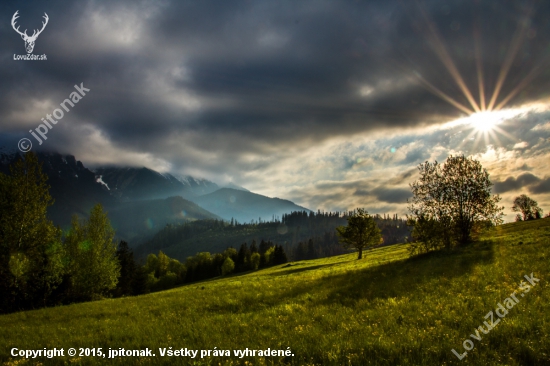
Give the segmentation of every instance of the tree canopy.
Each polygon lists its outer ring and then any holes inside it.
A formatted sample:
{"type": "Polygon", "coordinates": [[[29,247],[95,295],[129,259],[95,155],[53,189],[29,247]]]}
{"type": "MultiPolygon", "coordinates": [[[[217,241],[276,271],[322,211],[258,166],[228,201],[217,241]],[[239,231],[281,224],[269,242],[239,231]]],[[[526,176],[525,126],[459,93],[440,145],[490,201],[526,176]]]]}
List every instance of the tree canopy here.
{"type": "Polygon", "coordinates": [[[339,239],[345,248],[355,248],[358,252],[358,259],[362,259],[362,253],[365,248],[369,248],[381,244],[382,240],[381,233],[373,217],[368,214],[368,212],[361,208],[358,208],[347,218],[348,224],[347,226],[341,226],[336,228],[339,239]]]}
{"type": "Polygon", "coordinates": [[[497,206],[501,198],[497,195],[491,195],[491,183],[488,172],[484,169],[479,161],[463,156],[455,156],[451,155],[442,167],[436,160],[434,163],[426,162],[418,166],[420,179],[410,184],[413,196],[409,204],[410,217],[408,222],[414,226],[413,237],[419,241],[430,244],[425,248],[433,250],[443,246],[448,248],[470,242],[475,226],[483,223],[498,224],[502,222],[502,211],[504,207],[497,206]]]}
{"type": "Polygon", "coordinates": [[[71,279],[71,297],[75,299],[90,300],[103,296],[116,287],[120,271],[120,264],[117,257],[117,244],[113,241],[115,233],[106,214],[100,204],[96,204],[91,211],[89,220],[80,220],[74,215],[71,228],[65,240],[65,245],[69,254],[70,262],[68,271],[71,279]]]}
{"type": "Polygon", "coordinates": [[[542,209],[539,207],[537,202],[526,195],[522,194],[514,199],[514,203],[511,209],[515,212],[521,212],[524,221],[542,217],[542,209]]]}
{"type": "Polygon", "coordinates": [[[10,167],[11,175],[0,174],[0,312],[46,304],[51,293],[62,281],[62,257],[61,230],[53,225],[46,215],[48,207],[53,204],[53,200],[49,194],[49,188],[46,175],[42,173],[40,164],[37,157],[34,153],[28,152],[10,167]]]}

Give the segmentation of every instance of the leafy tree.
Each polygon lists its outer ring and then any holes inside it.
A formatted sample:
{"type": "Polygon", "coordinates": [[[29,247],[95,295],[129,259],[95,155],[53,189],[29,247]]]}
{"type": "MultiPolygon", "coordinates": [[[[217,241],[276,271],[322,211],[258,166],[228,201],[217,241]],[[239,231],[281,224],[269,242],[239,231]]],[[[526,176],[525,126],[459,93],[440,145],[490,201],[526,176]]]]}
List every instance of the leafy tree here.
{"type": "Polygon", "coordinates": [[[237,260],[238,254],[237,250],[235,248],[231,247],[230,247],[226,249],[223,254],[226,258],[227,257],[231,258],[234,262],[237,260]]]}
{"type": "Polygon", "coordinates": [[[170,271],[168,271],[161,276],[156,284],[156,286],[155,290],[159,290],[168,289],[173,287],[176,285],[178,278],[177,274],[174,273],[170,271]]]}
{"type": "Polygon", "coordinates": [[[159,260],[157,256],[152,253],[147,256],[146,264],[144,266],[146,272],[149,273],[153,273],[154,276],[158,277],[159,260]]]}
{"type": "Polygon", "coordinates": [[[209,252],[201,252],[193,256],[187,258],[185,265],[187,269],[186,281],[190,282],[204,279],[211,278],[217,275],[217,272],[214,266],[213,258],[209,252]]]}
{"type": "Polygon", "coordinates": [[[362,254],[363,250],[380,244],[382,239],[380,231],[375,222],[372,216],[369,215],[368,212],[361,208],[357,208],[347,219],[349,225],[337,227],[336,230],[340,241],[345,248],[355,248],[358,252],[358,259],[362,259],[362,254]]]}
{"type": "MultiPolygon", "coordinates": [[[[142,274],[136,272],[136,276],[142,283],[136,286],[135,294],[144,293],[143,287],[149,290],[153,291],[170,288],[176,285],[184,282],[187,272],[186,266],[177,260],[169,257],[161,251],[159,251],[158,256],[154,254],[150,254],[148,255],[146,264],[142,267],[142,272],[146,274],[145,279],[139,278],[142,274]]],[[[195,261],[194,269],[196,269],[199,264],[195,261]]]]}
{"type": "Polygon", "coordinates": [[[251,255],[250,264],[252,270],[257,270],[259,267],[260,263],[260,259],[261,255],[257,252],[255,252],[251,255]]]}
{"type": "Polygon", "coordinates": [[[157,277],[161,278],[163,276],[167,273],[170,262],[170,258],[165,254],[161,251],[160,250],[157,259],[158,257],[158,265],[156,273],[155,273],[157,277]]]}
{"type": "Polygon", "coordinates": [[[488,173],[477,160],[463,156],[449,156],[444,165],[426,162],[419,165],[420,179],[410,184],[413,195],[412,201],[408,202],[411,215],[408,222],[414,226],[413,237],[418,240],[424,240],[427,236],[423,233],[430,232],[439,233],[440,242],[438,246],[450,247],[470,242],[476,225],[485,222],[493,224],[498,224],[502,222],[502,207],[497,206],[501,198],[497,195],[491,196],[491,183],[488,173]]]}
{"type": "Polygon", "coordinates": [[[71,286],[71,298],[78,300],[89,300],[102,297],[115,288],[120,274],[120,266],[116,254],[117,246],[113,239],[115,233],[101,205],[97,204],[92,208],[89,220],[81,221],[74,215],[71,229],[65,241],[71,263],[69,271],[71,286]]]}
{"type": "Polygon", "coordinates": [[[269,242],[267,242],[262,239],[259,246],[259,252],[260,254],[264,254],[268,249],[272,247],[272,244],[269,242]]]}
{"type": "Polygon", "coordinates": [[[531,220],[536,218],[540,218],[542,215],[542,209],[538,206],[538,202],[523,194],[514,199],[514,203],[511,209],[515,212],[520,212],[523,216],[523,220],[531,220]]]}
{"type": "Polygon", "coordinates": [[[448,228],[449,225],[447,221],[438,221],[435,219],[422,215],[414,219],[409,219],[409,225],[414,227],[412,234],[414,239],[411,243],[410,241],[409,250],[410,255],[414,255],[440,249],[451,246],[451,237],[448,228]]]}
{"type": "Polygon", "coordinates": [[[181,283],[183,283],[186,275],[186,268],[184,264],[175,259],[170,259],[168,266],[168,272],[174,273],[176,276],[176,284],[181,283]]]}
{"type": "Polygon", "coordinates": [[[273,265],[274,249],[274,248],[275,247],[271,246],[263,253],[261,258],[260,267],[267,267],[273,265]]]}
{"type": "Polygon", "coordinates": [[[224,276],[230,274],[234,271],[235,267],[235,264],[231,258],[227,257],[224,262],[222,266],[222,275],[224,276]]]}
{"type": "Polygon", "coordinates": [[[63,261],[63,248],[61,244],[61,230],[53,225],[46,215],[47,208],[54,203],[49,193],[49,187],[47,183],[47,177],[41,170],[41,165],[34,153],[30,152],[10,166],[10,176],[0,174],[0,312],[45,305],[49,302],[51,293],[61,283],[64,270],[63,261]]]}

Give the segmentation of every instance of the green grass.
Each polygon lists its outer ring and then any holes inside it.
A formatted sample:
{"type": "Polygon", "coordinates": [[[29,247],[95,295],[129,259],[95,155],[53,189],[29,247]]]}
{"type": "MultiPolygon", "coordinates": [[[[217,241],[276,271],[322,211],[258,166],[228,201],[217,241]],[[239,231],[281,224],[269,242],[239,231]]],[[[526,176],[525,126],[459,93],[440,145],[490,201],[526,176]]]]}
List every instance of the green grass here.
{"type": "Polygon", "coordinates": [[[95,364],[124,365],[130,364],[251,365],[291,364],[304,365],[550,365],[550,219],[504,225],[490,230],[476,243],[451,253],[433,253],[409,260],[406,245],[396,245],[366,252],[365,259],[357,262],[355,254],[293,263],[255,272],[191,284],[172,290],[136,297],[101,301],[0,316],[0,362],[6,365],[95,364]],[[23,349],[86,347],[139,349],[152,348],[155,358],[139,357],[108,359],[89,357],[65,357],[25,361],[8,355],[12,347],[23,349]],[[213,357],[193,359],[178,357],[160,357],[158,347],[185,348],[199,350],[279,349],[290,347],[294,357],[213,357]],[[477,341],[469,336],[485,321],[484,316],[518,288],[519,282],[532,272],[541,280],[509,312],[493,330],[477,341]],[[450,349],[463,353],[462,341],[471,339],[475,347],[460,362],[450,349]]]}

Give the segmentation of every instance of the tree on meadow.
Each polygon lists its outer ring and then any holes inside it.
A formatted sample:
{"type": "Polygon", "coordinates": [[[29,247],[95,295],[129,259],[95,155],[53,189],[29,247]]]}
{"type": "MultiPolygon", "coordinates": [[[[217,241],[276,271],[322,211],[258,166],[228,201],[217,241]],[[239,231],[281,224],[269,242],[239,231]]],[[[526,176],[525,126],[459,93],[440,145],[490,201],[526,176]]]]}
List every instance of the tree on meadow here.
{"type": "Polygon", "coordinates": [[[514,199],[514,203],[511,209],[515,212],[521,212],[524,221],[543,217],[542,216],[542,209],[539,207],[537,202],[526,195],[522,194],[514,199]]]}
{"type": "Polygon", "coordinates": [[[502,222],[502,211],[504,207],[497,206],[501,198],[497,195],[491,195],[492,184],[487,171],[481,166],[480,162],[463,156],[450,156],[442,167],[436,160],[433,164],[428,162],[419,165],[420,179],[410,184],[413,196],[409,204],[410,217],[408,223],[413,226],[413,238],[418,241],[434,241],[440,243],[434,247],[442,246],[448,248],[458,245],[462,245],[472,241],[472,235],[476,227],[488,224],[498,224],[502,222]]]}
{"type": "Polygon", "coordinates": [[[341,226],[336,228],[340,243],[346,248],[352,248],[358,251],[358,259],[362,259],[362,254],[364,249],[371,248],[380,244],[382,240],[381,233],[373,217],[365,210],[361,208],[357,208],[347,219],[348,223],[347,226],[341,226]]]}
{"type": "Polygon", "coordinates": [[[61,283],[64,269],[63,262],[63,248],[61,244],[61,230],[53,225],[46,215],[47,208],[53,204],[47,183],[47,177],[42,171],[37,156],[30,151],[10,166],[10,175],[0,174],[0,312],[9,311],[38,306],[43,306],[47,304],[53,291],[61,283]]]}

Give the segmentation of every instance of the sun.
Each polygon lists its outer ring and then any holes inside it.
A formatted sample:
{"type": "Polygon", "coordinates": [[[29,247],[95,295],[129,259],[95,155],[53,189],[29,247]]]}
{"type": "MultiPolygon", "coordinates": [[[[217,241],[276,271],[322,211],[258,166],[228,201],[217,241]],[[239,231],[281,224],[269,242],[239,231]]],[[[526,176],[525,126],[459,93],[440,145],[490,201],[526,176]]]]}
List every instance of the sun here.
{"type": "Polygon", "coordinates": [[[520,115],[526,112],[526,110],[521,108],[517,108],[513,109],[489,110],[472,113],[465,117],[463,117],[448,123],[449,126],[464,125],[478,134],[490,133],[496,130],[500,130],[499,126],[504,122],[520,115]]]}
{"type": "Polygon", "coordinates": [[[492,131],[503,121],[511,117],[510,113],[505,113],[509,111],[504,111],[485,111],[474,113],[467,117],[465,122],[478,132],[488,132],[492,131]]]}
{"type": "Polygon", "coordinates": [[[517,139],[508,133],[503,128],[509,121],[529,111],[525,108],[509,108],[511,109],[489,110],[472,113],[467,116],[450,122],[446,124],[447,129],[464,125],[463,129],[467,134],[458,147],[460,147],[472,140],[474,149],[481,143],[485,143],[485,145],[501,145],[499,136],[512,141],[517,139]]]}

